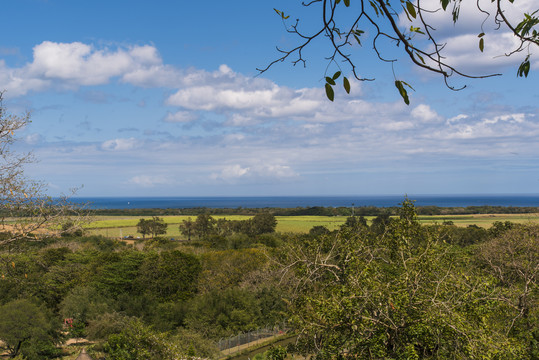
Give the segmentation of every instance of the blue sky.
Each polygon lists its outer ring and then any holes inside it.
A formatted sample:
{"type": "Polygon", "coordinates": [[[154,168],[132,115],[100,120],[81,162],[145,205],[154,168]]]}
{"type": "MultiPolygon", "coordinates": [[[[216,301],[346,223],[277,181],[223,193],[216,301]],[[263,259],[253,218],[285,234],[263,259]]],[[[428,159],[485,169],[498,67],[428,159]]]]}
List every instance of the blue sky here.
{"type": "MultiPolygon", "coordinates": [[[[286,32],[273,7],[300,19],[303,30],[315,29],[319,12],[301,7],[299,1],[127,1],[19,0],[2,3],[0,54],[0,87],[6,90],[4,103],[14,115],[30,110],[33,122],[18,133],[17,151],[32,151],[39,161],[26,167],[27,176],[45,182],[51,195],[68,193],[71,188],[83,186],[78,196],[190,196],[400,194],[539,193],[539,93],[537,85],[537,57],[532,58],[532,69],[528,79],[517,79],[516,70],[523,54],[508,58],[502,55],[515,43],[503,30],[493,33],[491,21],[485,22],[486,42],[484,54],[477,49],[482,14],[464,7],[458,27],[453,26],[440,12],[432,15],[441,41],[446,43],[448,61],[471,74],[502,73],[500,77],[479,80],[455,79],[454,84],[468,87],[457,93],[446,88],[441,78],[413,67],[387,44],[383,46],[385,56],[400,58],[393,67],[376,60],[371,50],[372,30],[366,29],[364,46],[349,49],[363,76],[376,78],[375,82],[353,82],[350,96],[339,89],[334,103],[327,100],[323,88],[329,47],[325,41],[315,41],[305,53],[307,68],[284,61],[258,77],[256,68],[263,67],[278,56],[275,47],[290,48],[299,40],[286,32]],[[394,86],[395,75],[413,85],[410,107],[403,103],[394,86]]],[[[533,0],[518,2],[523,10],[533,9],[533,0]]],[[[338,70],[337,64],[330,64],[329,74],[338,70]]],[[[349,68],[341,68],[349,76],[349,68]]]]}

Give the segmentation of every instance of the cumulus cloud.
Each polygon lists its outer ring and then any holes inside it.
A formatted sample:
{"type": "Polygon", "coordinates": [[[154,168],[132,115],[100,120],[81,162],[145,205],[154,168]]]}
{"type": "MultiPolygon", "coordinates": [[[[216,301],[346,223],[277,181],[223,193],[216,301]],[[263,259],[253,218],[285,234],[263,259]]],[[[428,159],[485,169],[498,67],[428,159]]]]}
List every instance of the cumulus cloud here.
{"type": "Polygon", "coordinates": [[[501,146],[500,139],[503,139],[506,144],[510,143],[523,145],[526,144],[526,139],[535,139],[539,134],[539,122],[535,114],[515,113],[496,115],[480,117],[461,114],[447,121],[447,126],[440,128],[433,136],[442,141],[446,141],[454,139],[462,139],[482,141],[497,142],[501,146]]]}
{"type": "Polygon", "coordinates": [[[235,164],[226,166],[218,173],[211,174],[211,179],[216,180],[223,180],[229,182],[235,182],[239,180],[268,179],[280,179],[297,177],[298,175],[290,166],[277,164],[262,164],[258,163],[250,166],[243,166],[239,164],[235,164]]]}
{"type": "Polygon", "coordinates": [[[97,48],[92,45],[79,42],[63,43],[45,41],[33,47],[33,58],[31,62],[20,68],[8,68],[4,62],[0,60],[0,81],[15,95],[23,95],[30,91],[42,91],[53,86],[68,87],[90,86],[106,84],[116,77],[121,81],[139,86],[175,86],[181,81],[181,75],[179,71],[169,66],[164,65],[156,48],[150,45],[134,46],[123,48],[97,48]]]}
{"type": "MultiPolygon", "coordinates": [[[[433,154],[449,154],[463,157],[491,155],[493,151],[539,151],[531,141],[539,135],[539,123],[536,115],[525,112],[502,109],[478,114],[460,106],[453,115],[446,106],[441,116],[442,107],[418,103],[407,108],[400,99],[393,102],[371,102],[361,97],[361,86],[353,83],[354,94],[338,94],[334,102],[327,101],[322,87],[296,89],[279,85],[267,79],[244,76],[224,64],[214,71],[192,69],[180,70],[164,65],[155,47],[143,46],[99,49],[91,45],[79,43],[66,44],[45,42],[36,47],[33,61],[21,68],[11,70],[0,60],[0,82],[20,80],[18,91],[46,89],[56,86],[92,86],[113,81],[128,82],[137,86],[156,86],[173,88],[165,102],[172,109],[157,116],[166,122],[157,132],[156,127],[138,128],[138,124],[124,123],[117,131],[152,135],[151,139],[145,137],[143,148],[140,140],[133,137],[110,139],[92,144],[93,149],[82,149],[75,154],[82,159],[93,154],[92,163],[111,163],[111,168],[136,154],[138,161],[152,168],[152,173],[174,174],[174,179],[195,183],[201,182],[250,184],[268,182],[290,181],[311,173],[345,173],[362,170],[370,163],[387,164],[388,159],[410,159],[433,154]],[[172,129],[182,127],[181,135],[172,129]],[[180,125],[197,122],[189,127],[180,125]]],[[[149,187],[172,183],[169,178],[156,175],[136,175],[129,180],[130,184],[149,187]]],[[[26,141],[40,141],[38,137],[30,135],[26,141]]],[[[63,152],[55,148],[52,158],[63,152]]],[[[477,36],[468,45],[476,46],[477,36]]]]}
{"type": "Polygon", "coordinates": [[[417,106],[411,111],[411,116],[421,122],[438,122],[442,120],[442,117],[439,115],[433,110],[432,110],[430,106],[425,104],[421,104],[417,106]]]}
{"type": "Polygon", "coordinates": [[[131,150],[137,147],[140,141],[132,137],[127,139],[123,138],[115,139],[106,141],[101,144],[101,148],[104,150],[109,151],[126,151],[131,150]]]}
{"type": "Polygon", "coordinates": [[[234,179],[240,178],[245,176],[248,175],[251,169],[248,167],[241,167],[241,165],[237,164],[233,165],[227,166],[223,168],[220,174],[215,174],[211,176],[215,179],[216,179],[220,178],[225,180],[234,179]]]}
{"type": "MultiPolygon", "coordinates": [[[[254,78],[233,72],[228,66],[222,66],[215,72],[193,71],[183,79],[182,87],[167,98],[166,104],[188,110],[225,113],[228,117],[227,126],[249,126],[258,124],[262,121],[274,119],[288,119],[318,123],[341,121],[356,116],[354,109],[344,117],[335,116],[334,106],[328,103],[322,88],[306,88],[294,89],[284,86],[280,86],[270,80],[261,78],[254,78]]],[[[341,114],[345,114],[351,99],[346,97],[344,93],[335,100],[345,109],[341,114]]],[[[356,81],[353,86],[357,89],[352,98],[361,93],[361,85],[356,81]]]]}

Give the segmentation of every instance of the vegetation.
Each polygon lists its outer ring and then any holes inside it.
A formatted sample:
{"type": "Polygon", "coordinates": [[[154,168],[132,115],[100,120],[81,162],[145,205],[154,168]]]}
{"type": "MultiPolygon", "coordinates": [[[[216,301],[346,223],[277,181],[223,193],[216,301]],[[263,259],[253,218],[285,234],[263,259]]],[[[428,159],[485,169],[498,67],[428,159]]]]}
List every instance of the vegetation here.
{"type": "MultiPolygon", "coordinates": [[[[397,215],[399,210],[399,206],[389,207],[361,206],[352,208],[348,207],[327,207],[316,206],[312,207],[280,208],[217,208],[213,209],[207,208],[167,209],[97,209],[91,211],[92,215],[97,216],[126,217],[144,216],[148,217],[155,216],[169,216],[192,217],[201,214],[207,214],[213,216],[214,218],[236,216],[253,216],[259,213],[270,213],[276,216],[326,216],[330,217],[335,216],[377,216],[383,213],[388,213],[391,215],[397,215]]],[[[424,206],[417,206],[416,210],[419,215],[455,215],[478,214],[528,214],[539,213],[539,207],[511,207],[482,205],[484,206],[452,207],[424,206]]]]}
{"type": "MultiPolygon", "coordinates": [[[[364,43],[369,42],[372,55],[391,66],[395,79],[395,86],[406,104],[410,103],[407,89],[414,89],[406,82],[397,78],[394,67],[399,58],[403,57],[419,68],[441,76],[449,89],[458,90],[465,88],[452,86],[448,81],[452,76],[467,78],[484,78],[501,74],[488,74],[474,75],[465,73],[451,64],[447,57],[446,44],[440,41],[444,36],[443,20],[451,21],[456,25],[461,14],[461,0],[442,0],[433,2],[365,0],[315,0],[302,3],[305,7],[311,8],[308,16],[316,15],[314,28],[310,25],[302,27],[301,16],[297,14],[290,15],[286,10],[274,9],[283,22],[288,33],[295,35],[299,43],[288,50],[277,49],[281,55],[266,67],[258,70],[263,73],[275,64],[291,58],[293,64],[307,64],[304,55],[317,39],[325,39],[329,49],[326,59],[329,63],[325,75],[325,88],[328,99],[334,101],[334,88],[338,81],[340,86],[342,68],[347,67],[358,81],[375,80],[373,78],[359,76],[365,71],[358,68],[366,54],[357,55],[364,43]],[[333,67],[338,71],[328,73],[333,67]]],[[[536,27],[539,23],[538,9],[529,9],[530,13],[523,13],[512,0],[492,2],[492,6],[480,2],[476,3],[477,13],[468,15],[476,21],[465,25],[475,27],[477,32],[478,54],[484,50],[489,38],[485,33],[494,36],[498,31],[513,38],[514,46],[498,56],[510,56],[524,51],[527,55],[518,68],[517,77],[527,77],[530,69],[530,61],[534,50],[539,43],[539,34],[536,27]],[[516,12],[517,18],[512,17],[516,12]]],[[[350,81],[343,75],[342,85],[348,94],[351,90],[350,81]]],[[[474,7],[465,7],[464,10],[467,14],[474,7]]]]}
{"type": "Polygon", "coordinates": [[[45,359],[59,356],[66,337],[85,337],[95,343],[88,349],[96,358],[104,356],[114,359],[172,359],[188,355],[212,358],[219,356],[215,343],[222,338],[288,321],[288,326],[299,335],[296,345],[290,348],[274,348],[258,357],[284,359],[287,351],[314,355],[320,359],[352,356],[363,359],[440,358],[510,358],[533,359],[537,357],[539,340],[539,295],[537,285],[539,234],[537,225],[498,220],[489,227],[457,226],[450,221],[422,224],[412,203],[405,200],[398,216],[356,217],[343,218],[335,229],[311,223],[311,230],[293,233],[275,233],[275,218],[271,215],[231,220],[204,215],[190,221],[194,223],[191,242],[177,242],[162,238],[142,240],[138,245],[96,236],[71,235],[34,242],[19,240],[0,248],[0,339],[6,353],[28,359],[45,359]],[[63,319],[71,319],[66,327],[60,332],[63,319]]]}
{"type": "Polygon", "coordinates": [[[286,243],[281,254],[281,267],[285,272],[291,297],[290,318],[300,336],[296,349],[305,354],[315,354],[318,359],[355,357],[363,359],[456,358],[509,358],[532,359],[538,356],[539,332],[537,274],[539,267],[537,250],[539,246],[536,226],[514,226],[468,243],[451,244],[452,226],[420,226],[412,204],[405,200],[399,218],[389,219],[383,231],[373,225],[369,228],[363,225],[343,228],[341,232],[321,236],[315,239],[296,236],[286,243]]]}
{"type": "Polygon", "coordinates": [[[137,232],[142,234],[143,236],[150,235],[154,237],[165,234],[168,226],[163,219],[153,215],[152,219],[140,219],[137,225],[137,232]]]}

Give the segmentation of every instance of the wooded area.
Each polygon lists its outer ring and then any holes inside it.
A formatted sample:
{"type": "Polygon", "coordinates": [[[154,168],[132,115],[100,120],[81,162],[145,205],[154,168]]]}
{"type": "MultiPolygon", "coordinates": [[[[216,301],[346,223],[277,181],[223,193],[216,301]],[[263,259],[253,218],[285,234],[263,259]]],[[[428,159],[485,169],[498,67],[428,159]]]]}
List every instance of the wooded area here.
{"type": "Polygon", "coordinates": [[[450,224],[420,225],[413,203],[405,199],[397,217],[379,216],[368,223],[360,216],[352,217],[336,231],[315,225],[308,234],[274,233],[275,224],[260,232],[246,231],[244,225],[219,224],[208,214],[192,220],[200,225],[189,242],[181,243],[158,237],[146,239],[137,246],[101,237],[67,235],[35,242],[22,239],[3,245],[0,255],[0,315],[0,338],[6,355],[27,359],[69,358],[66,339],[83,337],[91,341],[88,351],[95,359],[174,359],[189,356],[215,358],[220,355],[215,344],[222,338],[284,322],[299,337],[296,345],[278,349],[265,356],[297,354],[313,355],[320,359],[342,357],[402,359],[407,358],[513,358],[532,359],[538,356],[538,302],[537,277],[539,253],[539,229],[536,225],[499,222],[487,230],[476,226],[458,227],[450,224]]]}

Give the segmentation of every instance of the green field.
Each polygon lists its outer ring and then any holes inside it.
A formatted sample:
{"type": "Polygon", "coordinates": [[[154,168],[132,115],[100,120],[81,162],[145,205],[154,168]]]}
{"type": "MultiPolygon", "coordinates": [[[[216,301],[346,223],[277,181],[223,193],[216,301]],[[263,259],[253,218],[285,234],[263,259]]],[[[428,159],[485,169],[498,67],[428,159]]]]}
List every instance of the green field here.
{"type": "MultiPolygon", "coordinates": [[[[539,214],[497,214],[493,215],[460,215],[438,216],[420,216],[419,219],[423,224],[440,224],[446,221],[452,221],[455,225],[464,227],[471,225],[475,225],[486,228],[490,227],[494,221],[509,221],[517,223],[539,223],[539,214]]],[[[136,225],[141,218],[148,218],[150,217],[126,216],[106,216],[93,218],[95,220],[86,227],[90,233],[109,237],[140,236],[137,232],[136,225]]],[[[338,229],[346,220],[346,216],[337,216],[333,217],[325,216],[277,216],[277,226],[276,231],[283,233],[307,233],[313,226],[324,226],[331,230],[338,229]]],[[[195,220],[196,216],[163,216],[164,221],[168,224],[168,230],[166,236],[174,238],[180,238],[179,224],[188,218],[195,220]]],[[[249,218],[249,216],[237,215],[230,215],[228,216],[214,216],[215,219],[224,218],[231,220],[244,220],[249,218]]],[[[374,217],[366,217],[369,223],[374,217]]]]}

